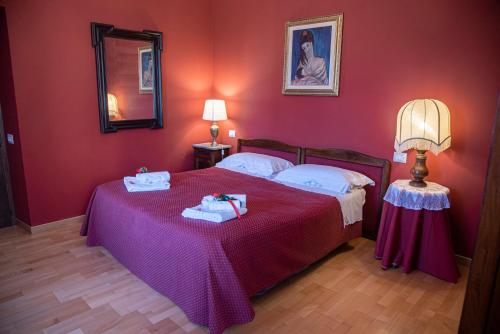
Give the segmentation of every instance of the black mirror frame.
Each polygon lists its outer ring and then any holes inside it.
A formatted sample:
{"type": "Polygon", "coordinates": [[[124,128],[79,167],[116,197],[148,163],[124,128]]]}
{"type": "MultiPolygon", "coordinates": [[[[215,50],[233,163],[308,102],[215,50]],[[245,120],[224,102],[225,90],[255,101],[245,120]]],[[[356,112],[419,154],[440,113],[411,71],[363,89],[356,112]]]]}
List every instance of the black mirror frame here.
{"type": "Polygon", "coordinates": [[[161,32],[145,30],[141,32],[116,28],[112,25],[92,22],[91,27],[92,44],[95,49],[96,63],[98,98],[100,121],[100,131],[103,133],[115,132],[120,129],[139,128],[163,128],[161,69],[161,52],[163,48],[161,32]],[[143,119],[112,121],[109,120],[107,95],[107,86],[105,64],[105,56],[104,37],[109,37],[125,39],[139,40],[152,42],[152,55],[154,68],[153,95],[153,118],[149,119],[143,119]]]}

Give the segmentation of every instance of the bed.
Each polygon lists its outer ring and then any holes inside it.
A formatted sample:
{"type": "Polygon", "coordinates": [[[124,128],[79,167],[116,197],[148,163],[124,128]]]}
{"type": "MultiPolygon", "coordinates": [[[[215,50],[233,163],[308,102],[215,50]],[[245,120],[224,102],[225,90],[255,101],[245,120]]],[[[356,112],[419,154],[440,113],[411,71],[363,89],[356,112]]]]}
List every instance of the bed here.
{"type": "MultiPolygon", "coordinates": [[[[102,246],[134,274],[178,305],[192,322],[208,326],[211,333],[221,333],[229,326],[253,321],[254,313],[250,298],[320,259],[342,244],[361,235],[364,224],[360,223],[344,226],[339,201],[334,197],[293,188],[268,180],[214,167],[207,169],[171,174],[172,187],[167,191],[140,193],[128,193],[120,180],[102,184],[95,189],[87,210],[86,220],[81,230],[81,235],[87,235],[87,246],[102,246]],[[203,196],[214,192],[247,194],[248,213],[240,219],[218,224],[183,218],[180,214],[184,208],[196,205],[203,196]]],[[[388,180],[388,164],[386,160],[368,157],[380,165],[366,164],[366,156],[349,151],[305,149],[270,140],[238,140],[238,152],[250,151],[278,156],[296,163],[310,162],[334,165],[340,163],[346,167],[359,168],[376,179],[376,186],[367,191],[365,216],[367,221],[376,221],[380,204],[379,199],[388,180]]]]}

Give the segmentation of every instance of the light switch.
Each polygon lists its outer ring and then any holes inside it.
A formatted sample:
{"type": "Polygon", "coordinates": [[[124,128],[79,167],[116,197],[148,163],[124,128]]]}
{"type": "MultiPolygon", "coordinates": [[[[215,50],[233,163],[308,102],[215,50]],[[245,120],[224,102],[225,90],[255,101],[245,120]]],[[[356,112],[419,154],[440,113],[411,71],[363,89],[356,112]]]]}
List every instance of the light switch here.
{"type": "Polygon", "coordinates": [[[402,153],[404,152],[398,153],[400,152],[394,152],[393,159],[394,162],[405,163],[406,163],[407,159],[407,153],[402,153]]]}
{"type": "Polygon", "coordinates": [[[7,137],[7,142],[10,144],[14,144],[14,138],[13,134],[9,134],[8,132],[7,137]]]}
{"type": "Polygon", "coordinates": [[[236,131],[234,130],[229,130],[228,132],[228,136],[233,138],[236,137],[236,131]]]}

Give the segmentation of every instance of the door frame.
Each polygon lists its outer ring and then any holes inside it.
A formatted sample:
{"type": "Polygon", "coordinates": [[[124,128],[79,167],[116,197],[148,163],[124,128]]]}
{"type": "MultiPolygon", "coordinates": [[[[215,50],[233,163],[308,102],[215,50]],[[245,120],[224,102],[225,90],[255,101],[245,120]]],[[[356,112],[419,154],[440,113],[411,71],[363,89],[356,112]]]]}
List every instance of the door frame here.
{"type": "Polygon", "coordinates": [[[481,216],[473,259],[471,264],[459,330],[460,334],[492,333],[498,330],[496,318],[500,312],[500,226],[498,218],[500,214],[500,203],[497,196],[500,192],[500,96],[499,94],[493,132],[493,139],[491,144],[481,216]]]}
{"type": "Polygon", "coordinates": [[[2,107],[0,103],[0,166],[4,171],[5,176],[6,180],[6,186],[7,190],[8,204],[10,211],[10,217],[11,215],[10,224],[11,226],[16,224],[16,219],[11,182],[9,166],[6,145],[7,145],[4,127],[2,107]]]}

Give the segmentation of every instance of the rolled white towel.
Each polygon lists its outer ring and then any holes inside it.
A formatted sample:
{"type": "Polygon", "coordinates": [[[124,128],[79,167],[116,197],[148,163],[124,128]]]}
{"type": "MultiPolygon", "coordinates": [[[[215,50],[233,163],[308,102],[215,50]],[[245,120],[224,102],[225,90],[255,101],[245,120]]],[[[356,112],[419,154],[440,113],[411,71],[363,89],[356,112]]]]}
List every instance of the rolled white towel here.
{"type": "MultiPolygon", "coordinates": [[[[183,209],[182,216],[186,218],[199,219],[219,223],[236,218],[237,216],[234,211],[208,211],[200,205],[190,208],[183,209]]],[[[247,208],[240,208],[240,215],[243,215],[247,213],[247,208]]]]}
{"type": "MultiPolygon", "coordinates": [[[[201,203],[202,207],[208,210],[213,211],[234,211],[234,209],[232,205],[227,201],[217,201],[204,198],[201,203]]],[[[232,201],[235,207],[239,210],[241,207],[241,202],[237,200],[233,200],[235,201],[232,201]]]]}
{"type": "Polygon", "coordinates": [[[141,173],[136,174],[136,179],[138,183],[149,184],[160,184],[169,183],[170,181],[170,173],[167,171],[163,171],[159,172],[155,172],[141,173]]]}
{"type": "MultiPolygon", "coordinates": [[[[214,196],[210,195],[203,197],[201,204],[206,210],[215,211],[234,211],[233,206],[227,201],[220,201],[216,200],[214,196]]],[[[232,198],[236,198],[232,202],[238,210],[246,207],[246,195],[242,194],[228,194],[228,196],[232,198]]]]}

